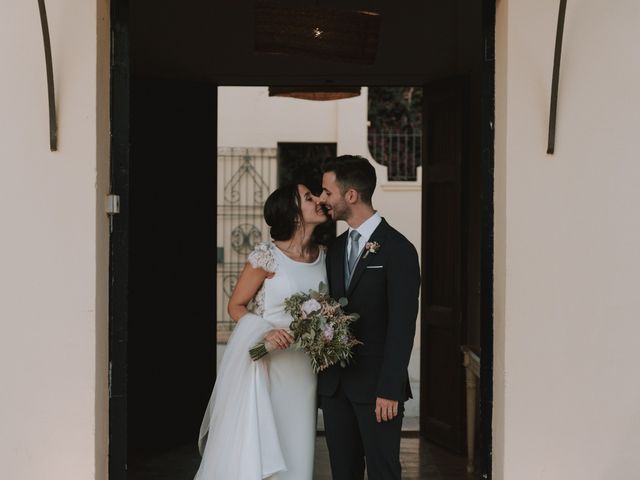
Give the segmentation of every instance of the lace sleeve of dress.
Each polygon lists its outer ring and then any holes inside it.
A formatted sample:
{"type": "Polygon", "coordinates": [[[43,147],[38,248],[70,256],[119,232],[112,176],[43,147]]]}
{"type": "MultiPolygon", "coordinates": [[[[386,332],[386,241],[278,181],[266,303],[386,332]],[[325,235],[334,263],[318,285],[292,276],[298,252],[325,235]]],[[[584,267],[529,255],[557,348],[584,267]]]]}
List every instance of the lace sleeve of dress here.
{"type": "Polygon", "coordinates": [[[272,247],[270,242],[262,242],[257,244],[252,252],[248,256],[247,261],[255,268],[260,268],[268,272],[273,273],[276,271],[277,265],[276,260],[271,249],[272,247]]]}
{"type": "MultiPolygon", "coordinates": [[[[248,255],[247,261],[255,268],[260,268],[271,273],[275,273],[277,266],[276,260],[272,248],[273,248],[270,242],[261,242],[255,246],[254,250],[248,255]]],[[[248,310],[260,316],[263,315],[265,307],[265,286],[263,284],[248,305],[248,310]]]]}

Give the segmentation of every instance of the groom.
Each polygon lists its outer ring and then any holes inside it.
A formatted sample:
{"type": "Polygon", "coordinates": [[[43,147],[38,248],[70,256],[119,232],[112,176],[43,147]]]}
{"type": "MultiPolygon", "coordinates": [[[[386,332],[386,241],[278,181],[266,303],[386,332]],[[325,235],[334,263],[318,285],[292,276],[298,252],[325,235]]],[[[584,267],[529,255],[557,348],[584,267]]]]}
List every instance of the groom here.
{"type": "Polygon", "coordinates": [[[414,339],[420,281],[418,257],[414,246],[401,234],[390,226],[372,206],[372,196],[377,182],[374,167],[364,157],[344,155],[326,163],[323,169],[321,202],[334,220],[345,220],[350,228],[337,238],[329,248],[326,261],[331,295],[335,298],[346,297],[349,302],[346,311],[360,314],[360,319],[354,323],[353,333],[363,344],[354,348],[353,358],[346,368],[334,365],[318,375],[318,392],[323,413],[333,480],[360,480],[364,479],[365,459],[369,480],[401,479],[401,467],[399,458],[401,427],[405,401],[411,397],[407,368],[414,339]]]}

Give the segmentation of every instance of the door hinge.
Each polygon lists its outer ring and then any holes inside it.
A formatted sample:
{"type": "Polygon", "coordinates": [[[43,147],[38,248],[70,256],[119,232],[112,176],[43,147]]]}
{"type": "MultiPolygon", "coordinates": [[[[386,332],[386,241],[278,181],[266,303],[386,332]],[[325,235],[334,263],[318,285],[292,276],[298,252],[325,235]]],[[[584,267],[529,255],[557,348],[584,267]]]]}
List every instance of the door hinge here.
{"type": "Polygon", "coordinates": [[[120,213],[120,195],[109,194],[106,198],[106,212],[108,215],[112,215],[120,213]]]}

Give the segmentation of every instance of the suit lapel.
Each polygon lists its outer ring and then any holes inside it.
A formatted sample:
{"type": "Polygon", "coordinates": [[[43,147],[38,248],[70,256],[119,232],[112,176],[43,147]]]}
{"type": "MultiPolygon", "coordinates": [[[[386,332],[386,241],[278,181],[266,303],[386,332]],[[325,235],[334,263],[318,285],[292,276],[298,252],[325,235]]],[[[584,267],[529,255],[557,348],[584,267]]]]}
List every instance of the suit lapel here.
{"type": "Polygon", "coordinates": [[[332,277],[330,280],[332,283],[333,296],[336,298],[344,297],[346,295],[345,280],[345,273],[344,269],[345,261],[345,255],[347,232],[345,232],[337,238],[332,248],[334,249],[331,260],[332,262],[332,277]]]}
{"type": "MultiPolygon", "coordinates": [[[[363,249],[362,253],[356,265],[355,270],[352,276],[347,293],[347,297],[350,297],[355,289],[365,270],[367,265],[375,258],[376,254],[371,253],[366,256],[366,249],[363,249]]],[[[382,241],[386,235],[389,226],[383,218],[382,221],[374,231],[368,242],[377,242],[381,245],[381,249],[385,247],[382,241]]],[[[343,247],[343,257],[345,255],[343,247]]],[[[344,258],[343,260],[343,266],[344,264],[344,258]]],[[[344,271],[344,266],[342,268],[344,271]]]]}

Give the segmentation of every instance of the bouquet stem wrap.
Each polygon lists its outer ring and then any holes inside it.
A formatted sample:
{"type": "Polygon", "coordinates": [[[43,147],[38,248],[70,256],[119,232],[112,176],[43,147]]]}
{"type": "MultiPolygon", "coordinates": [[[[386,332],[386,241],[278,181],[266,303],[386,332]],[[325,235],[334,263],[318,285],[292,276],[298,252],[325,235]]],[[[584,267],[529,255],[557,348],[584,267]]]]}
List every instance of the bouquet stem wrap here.
{"type": "Polygon", "coordinates": [[[256,361],[262,358],[272,351],[276,349],[276,346],[271,343],[271,342],[266,341],[259,343],[252,347],[249,351],[250,356],[253,361],[256,361]]]}

